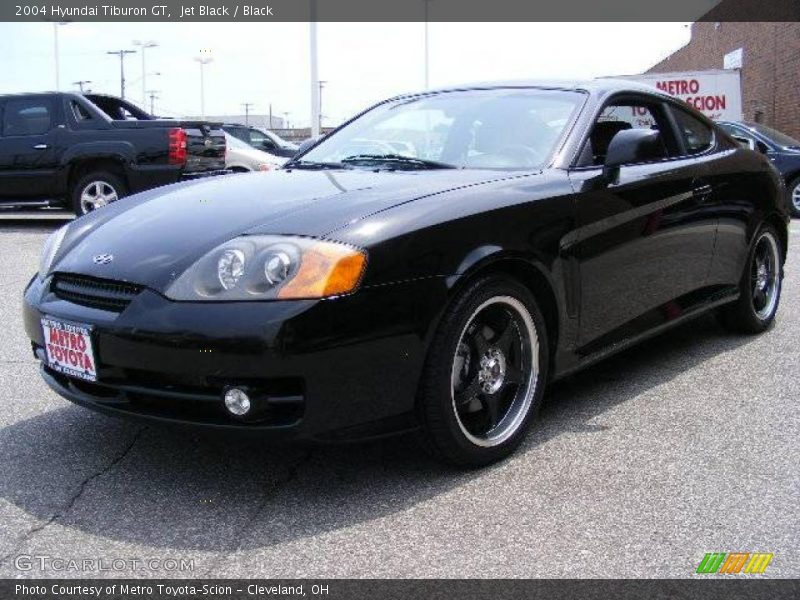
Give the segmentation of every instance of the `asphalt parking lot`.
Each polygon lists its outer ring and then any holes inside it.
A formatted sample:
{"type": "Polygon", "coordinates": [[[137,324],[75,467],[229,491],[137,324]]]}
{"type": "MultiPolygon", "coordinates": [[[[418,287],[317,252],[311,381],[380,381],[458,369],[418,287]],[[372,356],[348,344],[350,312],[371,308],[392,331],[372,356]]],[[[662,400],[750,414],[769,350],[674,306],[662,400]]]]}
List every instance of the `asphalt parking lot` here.
{"type": "Polygon", "coordinates": [[[4,327],[0,357],[0,577],[84,576],[155,577],[691,577],[705,552],[717,551],[773,552],[765,577],[800,577],[800,381],[795,375],[800,359],[800,292],[798,246],[790,250],[782,302],[775,328],[759,338],[725,334],[712,318],[704,318],[611,359],[551,388],[539,423],[516,456],[487,470],[457,473],[431,460],[408,437],[354,446],[287,448],[205,437],[114,420],[74,406],[52,393],[40,379],[20,319],[22,289],[36,267],[43,238],[59,224],[59,216],[1,215],[0,220],[0,320],[4,327]],[[107,571],[53,570],[53,559],[99,559],[127,561],[124,569],[107,571]],[[193,570],[170,571],[166,559],[193,561],[193,570]],[[133,562],[159,560],[155,568],[133,562]]]}

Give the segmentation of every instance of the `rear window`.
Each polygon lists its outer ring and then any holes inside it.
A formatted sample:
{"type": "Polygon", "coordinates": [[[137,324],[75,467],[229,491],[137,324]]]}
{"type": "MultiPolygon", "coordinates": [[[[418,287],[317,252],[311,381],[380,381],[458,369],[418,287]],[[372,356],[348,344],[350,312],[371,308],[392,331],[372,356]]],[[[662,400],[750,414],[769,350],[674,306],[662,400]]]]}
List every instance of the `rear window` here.
{"type": "Polygon", "coordinates": [[[8,136],[40,135],[48,132],[52,126],[52,102],[47,99],[13,99],[6,102],[3,120],[3,135],[8,136]]]}

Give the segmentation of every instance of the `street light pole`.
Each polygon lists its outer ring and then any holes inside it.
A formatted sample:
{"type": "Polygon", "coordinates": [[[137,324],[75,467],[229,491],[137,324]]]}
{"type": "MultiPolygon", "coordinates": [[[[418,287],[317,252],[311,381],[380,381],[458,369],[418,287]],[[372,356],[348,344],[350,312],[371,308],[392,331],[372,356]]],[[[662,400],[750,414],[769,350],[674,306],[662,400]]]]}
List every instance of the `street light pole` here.
{"type": "Polygon", "coordinates": [[[127,54],[133,54],[137,52],[134,50],[124,50],[123,49],[116,51],[109,51],[105,54],[111,55],[115,55],[119,56],[120,60],[120,95],[122,99],[125,99],[125,86],[124,63],[124,59],[127,54]]]}
{"type": "Polygon", "coordinates": [[[319,87],[318,95],[319,127],[320,134],[322,132],[322,121],[323,117],[322,110],[322,91],[327,81],[320,80],[318,83],[319,87]]]}
{"type": "Polygon", "coordinates": [[[424,89],[429,89],[430,82],[429,73],[429,6],[432,0],[422,0],[424,7],[424,89]]]}
{"type": "Polygon", "coordinates": [[[155,115],[154,104],[155,99],[159,98],[157,94],[160,92],[157,90],[151,90],[147,93],[149,94],[150,106],[150,113],[151,115],[155,115]]]}
{"type": "Polygon", "coordinates": [[[56,87],[55,90],[60,92],[60,61],[59,38],[59,26],[67,25],[69,22],[53,22],[54,50],[55,83],[56,87]]]}
{"type": "Polygon", "coordinates": [[[146,41],[134,40],[132,45],[141,47],[142,69],[141,85],[142,97],[142,106],[146,104],[147,95],[146,88],[146,49],[158,47],[158,43],[154,41],[146,41]]]}
{"type": "Polygon", "coordinates": [[[316,5],[316,0],[311,0],[311,20],[309,24],[310,30],[310,52],[311,98],[311,133],[312,137],[316,137],[320,135],[320,109],[318,81],[318,65],[317,42],[316,5]]]}
{"type": "Polygon", "coordinates": [[[207,64],[213,62],[213,58],[208,50],[201,50],[200,56],[195,57],[194,60],[200,64],[200,90],[201,112],[201,118],[205,120],[205,96],[204,73],[204,69],[207,64]]]}

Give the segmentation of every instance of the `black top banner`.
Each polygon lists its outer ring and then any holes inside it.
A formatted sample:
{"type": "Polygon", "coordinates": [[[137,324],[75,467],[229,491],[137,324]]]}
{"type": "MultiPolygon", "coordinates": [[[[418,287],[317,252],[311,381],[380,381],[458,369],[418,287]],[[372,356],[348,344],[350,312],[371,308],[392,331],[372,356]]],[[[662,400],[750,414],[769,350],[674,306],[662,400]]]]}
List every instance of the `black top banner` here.
{"type": "Polygon", "coordinates": [[[265,21],[288,22],[521,22],[578,21],[582,22],[693,21],[800,21],[800,0],[506,0],[159,0],[4,0],[0,5],[0,21],[95,21],[104,22],[125,21],[246,22],[265,21]]]}

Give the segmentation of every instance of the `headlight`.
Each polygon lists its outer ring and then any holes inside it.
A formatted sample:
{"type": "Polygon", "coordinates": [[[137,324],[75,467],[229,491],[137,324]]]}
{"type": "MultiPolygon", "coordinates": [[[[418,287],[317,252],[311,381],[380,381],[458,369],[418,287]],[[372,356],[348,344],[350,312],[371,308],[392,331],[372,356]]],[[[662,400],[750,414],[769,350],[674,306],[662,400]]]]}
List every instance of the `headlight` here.
{"type": "Polygon", "coordinates": [[[166,296],[172,300],[187,301],[224,301],[321,298],[351,293],[358,287],[366,264],[366,252],[343,244],[300,237],[282,236],[241,236],[219,246],[201,258],[184,272],[167,290],[166,296]]]}
{"type": "Polygon", "coordinates": [[[65,225],[50,235],[45,242],[41,254],[39,268],[39,274],[40,278],[45,278],[53,265],[53,262],[59,250],[69,225],[65,225]]]}

